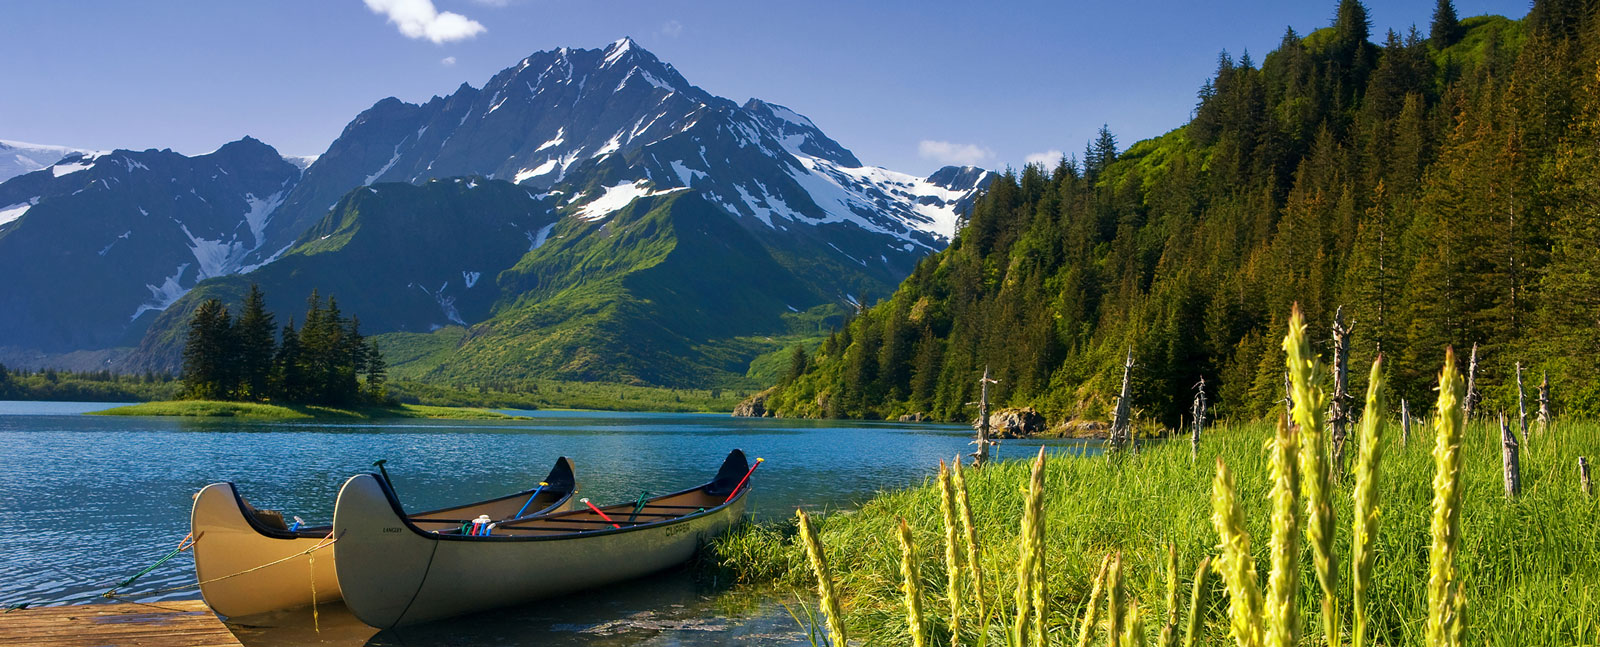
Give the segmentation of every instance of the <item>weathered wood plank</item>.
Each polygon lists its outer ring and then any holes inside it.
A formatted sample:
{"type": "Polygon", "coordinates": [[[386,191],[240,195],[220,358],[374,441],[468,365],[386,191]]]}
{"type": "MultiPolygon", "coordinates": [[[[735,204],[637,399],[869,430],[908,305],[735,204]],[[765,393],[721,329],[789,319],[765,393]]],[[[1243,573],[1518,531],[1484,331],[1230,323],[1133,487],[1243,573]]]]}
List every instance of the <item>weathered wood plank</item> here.
{"type": "Polygon", "coordinates": [[[0,615],[0,644],[45,647],[89,647],[112,646],[153,647],[238,647],[242,645],[228,628],[200,601],[173,601],[156,603],[128,603],[81,605],[24,609],[0,615]]]}

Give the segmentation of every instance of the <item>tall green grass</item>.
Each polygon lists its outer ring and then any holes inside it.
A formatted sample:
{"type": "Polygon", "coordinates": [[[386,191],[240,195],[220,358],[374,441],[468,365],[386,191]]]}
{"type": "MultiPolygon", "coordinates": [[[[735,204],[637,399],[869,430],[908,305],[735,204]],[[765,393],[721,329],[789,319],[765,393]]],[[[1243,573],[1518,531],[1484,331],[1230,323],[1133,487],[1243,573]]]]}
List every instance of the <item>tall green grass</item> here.
{"type": "MultiPolygon", "coordinates": [[[[1210,522],[1212,485],[1220,458],[1231,473],[1243,509],[1240,527],[1253,538],[1272,537],[1269,510],[1275,425],[1249,422],[1212,428],[1198,461],[1191,461],[1187,442],[1157,442],[1117,462],[1057,455],[1045,462],[1042,524],[1045,546],[1039,590],[1047,592],[1042,609],[1049,645],[1076,643],[1090,593],[1106,554],[1120,552],[1122,581],[1131,608],[1142,608],[1140,633],[1158,633],[1169,616],[1161,603],[1168,594],[1166,544],[1174,545],[1182,573],[1217,553],[1218,537],[1210,522]]],[[[1600,424],[1556,419],[1542,435],[1537,430],[1522,463],[1524,494],[1508,501],[1503,495],[1498,427],[1478,420],[1465,425],[1461,445],[1459,540],[1454,548],[1454,577],[1469,614],[1460,645],[1593,645],[1600,641],[1600,501],[1582,496],[1574,467],[1577,455],[1600,456],[1600,424]]],[[[1398,434],[1373,434],[1371,441],[1382,456],[1381,477],[1364,482],[1379,507],[1382,525],[1361,551],[1363,614],[1366,645],[1426,645],[1435,469],[1432,443],[1416,442],[1401,448],[1398,434]]],[[[932,476],[923,486],[882,494],[855,512],[817,518],[817,535],[827,551],[848,633],[873,645],[909,644],[897,526],[903,516],[916,545],[941,547],[945,540],[939,490],[932,476]]],[[[1017,613],[1019,531],[1032,461],[1018,460],[962,471],[979,547],[986,617],[963,621],[959,644],[1007,644],[1007,620],[1017,613]]],[[[754,525],[715,544],[722,566],[751,586],[774,584],[799,591],[817,586],[790,525],[754,525]]],[[[1224,579],[1212,577],[1196,593],[1202,601],[1194,645],[1231,645],[1224,579]]],[[[1323,628],[1320,586],[1300,586],[1294,612],[1301,628],[1323,628]]],[[[930,596],[944,595],[948,575],[941,560],[927,559],[920,565],[921,588],[930,596]]],[[[1346,482],[1328,491],[1333,519],[1362,519],[1353,508],[1353,484],[1346,482]]],[[[1271,559],[1269,541],[1250,543],[1248,566],[1239,573],[1264,582],[1271,559]]],[[[952,643],[947,618],[931,612],[924,622],[930,644],[952,643]]],[[[1351,523],[1332,527],[1332,555],[1354,556],[1351,523]]],[[[1305,585],[1318,580],[1309,545],[1300,548],[1297,579],[1305,585]]],[[[1333,601],[1339,618],[1353,616],[1347,583],[1333,601]]],[[[1326,644],[1322,631],[1304,631],[1299,644],[1326,644]]],[[[1349,624],[1337,624],[1340,644],[1354,643],[1349,624]]]]}

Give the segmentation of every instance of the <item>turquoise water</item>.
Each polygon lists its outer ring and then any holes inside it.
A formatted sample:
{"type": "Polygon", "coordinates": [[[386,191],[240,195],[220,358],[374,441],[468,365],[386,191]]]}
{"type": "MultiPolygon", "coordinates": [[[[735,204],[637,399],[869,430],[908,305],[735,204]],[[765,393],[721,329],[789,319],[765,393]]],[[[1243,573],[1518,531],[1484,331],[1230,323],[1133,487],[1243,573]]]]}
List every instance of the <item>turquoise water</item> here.
{"type": "MultiPolygon", "coordinates": [[[[486,498],[529,487],[545,475],[557,455],[572,458],[583,495],[600,502],[636,499],[641,492],[665,493],[704,483],[733,447],[768,460],[753,477],[752,512],[758,519],[789,515],[796,506],[830,509],[853,506],[881,489],[917,484],[936,472],[938,460],[969,450],[970,430],[959,425],[746,419],[718,415],[581,412],[516,412],[533,418],[521,421],[258,422],[85,416],[109,404],[0,402],[0,589],[0,604],[49,601],[103,590],[169,551],[187,532],[191,496],[206,483],[232,480],[252,503],[327,524],[342,480],[382,458],[407,509],[424,509],[486,498]]],[[[738,605],[696,588],[684,574],[668,575],[525,609],[452,621],[400,638],[380,634],[370,644],[442,645],[455,644],[793,644],[793,622],[770,601],[738,605]]],[[[241,632],[249,644],[360,644],[367,641],[358,627],[340,634],[338,609],[321,613],[322,634],[311,631],[309,618],[288,620],[278,629],[241,632]]],[[[184,553],[128,589],[130,594],[193,583],[192,560],[184,553]]],[[[1001,456],[1022,456],[1041,442],[1006,441],[1001,456]]],[[[197,591],[183,590],[143,599],[198,598],[197,591]]],[[[1044,441],[1069,452],[1074,445],[1064,441],[1044,441]]]]}

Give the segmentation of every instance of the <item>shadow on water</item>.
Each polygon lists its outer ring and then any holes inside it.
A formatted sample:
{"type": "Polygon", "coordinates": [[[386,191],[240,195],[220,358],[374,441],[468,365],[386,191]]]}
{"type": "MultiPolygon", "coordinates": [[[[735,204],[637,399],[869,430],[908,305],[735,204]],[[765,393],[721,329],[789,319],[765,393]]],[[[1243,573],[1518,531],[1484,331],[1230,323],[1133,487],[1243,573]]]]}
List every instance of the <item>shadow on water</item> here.
{"type": "Polygon", "coordinates": [[[463,647],[476,645],[625,647],[667,645],[690,647],[733,644],[777,647],[808,644],[803,633],[783,608],[769,597],[720,591],[698,584],[690,572],[674,570],[594,591],[395,630],[378,631],[361,623],[341,603],[318,607],[320,631],[314,629],[309,608],[228,623],[245,647],[286,647],[323,644],[332,647],[463,647]]]}

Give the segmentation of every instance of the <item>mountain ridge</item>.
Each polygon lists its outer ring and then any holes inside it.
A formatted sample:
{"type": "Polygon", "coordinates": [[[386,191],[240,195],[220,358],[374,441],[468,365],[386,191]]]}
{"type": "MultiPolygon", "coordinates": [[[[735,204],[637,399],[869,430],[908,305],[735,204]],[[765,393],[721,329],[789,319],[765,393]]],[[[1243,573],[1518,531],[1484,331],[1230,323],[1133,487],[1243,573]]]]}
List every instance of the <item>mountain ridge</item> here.
{"type": "MultiPolygon", "coordinates": [[[[947,167],[926,179],[866,165],[798,111],[754,98],[742,104],[706,93],[628,38],[601,49],[560,49],[534,53],[492,76],[480,89],[464,83],[453,93],[416,104],[385,97],[357,115],[321,156],[291,159],[272,151],[275,190],[247,192],[252,206],[198,234],[176,225],[190,243],[124,273],[143,276],[130,322],[100,321],[92,339],[51,340],[50,348],[63,352],[85,346],[138,346],[115,365],[127,370],[175,370],[184,315],[205,297],[236,301],[246,281],[261,281],[272,298],[293,301],[318,284],[345,294],[371,334],[422,335],[443,326],[468,329],[461,351],[504,373],[534,356],[500,358],[483,344],[521,343],[546,357],[580,351],[589,361],[540,364],[545,369],[584,380],[597,376],[630,382],[720,380],[743,374],[742,364],[790,334],[820,335],[816,322],[838,318],[887,293],[923,255],[943,247],[992,173],[972,167],[947,167]],[[601,338],[627,348],[618,331],[682,350],[680,371],[665,356],[637,348],[643,364],[594,343],[601,338]],[[616,232],[633,232],[640,249],[701,250],[712,257],[695,263],[670,250],[656,266],[604,241],[616,232]],[[581,239],[583,249],[569,252],[628,260],[568,275],[551,253],[581,239]],[[456,214],[505,213],[503,230],[482,229],[492,222],[459,218],[456,214]],[[720,285],[727,294],[716,306],[695,282],[720,285]],[[728,321],[704,321],[696,308],[722,308],[728,321]],[[377,235],[385,228],[431,232],[421,238],[377,235]],[[381,194],[410,195],[423,202],[415,209],[381,194]],[[726,269],[740,262],[766,269],[741,275],[726,269]],[[606,311],[597,294],[628,301],[606,311]],[[555,347],[531,341],[559,329],[555,347]],[[560,290],[541,281],[557,275],[565,282],[560,290]],[[712,230],[720,232],[721,247],[703,239],[712,230]],[[473,197],[455,184],[500,197],[473,197]],[[474,244],[502,252],[471,254],[474,244]],[[393,265],[392,274],[362,270],[393,265]]],[[[51,195],[40,196],[27,178],[0,186],[0,196],[28,193],[21,230],[44,229],[37,215],[55,210],[54,220],[94,220],[51,195]]],[[[437,366],[396,366],[396,371],[445,377],[480,376],[476,368],[435,355],[437,366]]],[[[172,163],[210,168],[211,158],[149,150],[172,163]]],[[[70,159],[33,175],[54,178],[83,161],[70,159]]],[[[225,158],[241,148],[271,148],[249,138],[219,150],[225,158]]],[[[17,235],[0,226],[0,242],[17,235]]]]}

